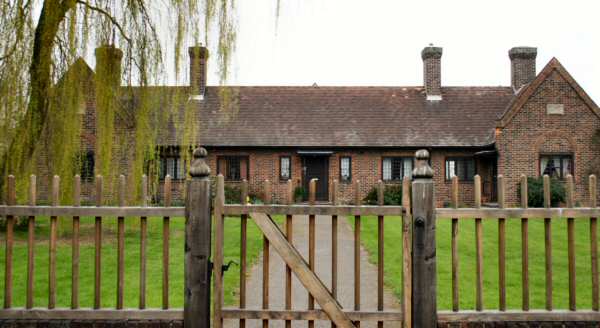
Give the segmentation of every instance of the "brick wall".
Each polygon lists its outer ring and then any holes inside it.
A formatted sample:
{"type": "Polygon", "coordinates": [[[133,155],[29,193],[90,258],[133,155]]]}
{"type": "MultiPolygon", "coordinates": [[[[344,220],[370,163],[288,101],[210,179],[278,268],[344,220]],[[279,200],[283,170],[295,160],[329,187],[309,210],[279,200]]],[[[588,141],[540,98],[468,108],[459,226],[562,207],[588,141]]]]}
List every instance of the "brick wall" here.
{"type": "Polygon", "coordinates": [[[587,204],[588,176],[592,172],[594,159],[599,157],[600,153],[592,142],[593,136],[600,127],[600,119],[590,109],[566,80],[557,71],[553,71],[534,93],[529,100],[505,127],[497,131],[497,148],[499,153],[498,172],[506,177],[506,194],[509,205],[516,205],[518,201],[517,196],[518,181],[521,173],[531,177],[540,176],[539,154],[560,153],[573,154],[574,168],[574,178],[576,189],[575,201],[582,205],[587,204]],[[564,115],[547,114],[546,104],[564,104],[564,115]]]}
{"type": "MultiPolygon", "coordinates": [[[[263,198],[263,180],[271,181],[272,199],[274,203],[282,203],[286,201],[287,182],[279,180],[279,160],[281,156],[290,156],[292,160],[292,179],[294,188],[302,185],[302,158],[294,151],[260,150],[231,150],[209,149],[207,161],[211,169],[211,174],[216,176],[217,168],[217,156],[247,156],[249,160],[249,175],[248,179],[249,193],[263,198]]],[[[365,150],[339,150],[329,156],[329,184],[335,179],[339,179],[339,167],[340,157],[349,156],[351,160],[352,181],[360,180],[360,197],[364,198],[371,189],[375,187],[378,182],[382,177],[382,158],[395,156],[406,157],[414,157],[414,151],[410,150],[387,151],[365,150]]],[[[435,172],[434,178],[436,189],[437,206],[443,206],[450,201],[450,182],[445,180],[444,164],[446,157],[465,156],[473,156],[474,151],[432,150],[431,164],[435,172]]],[[[340,182],[338,197],[342,203],[352,203],[354,199],[354,184],[340,182]]],[[[460,182],[461,203],[468,205],[473,203],[473,182],[460,182]]],[[[183,201],[184,182],[173,182],[173,199],[183,201]]],[[[239,186],[239,182],[228,181],[228,185],[239,186]]],[[[399,184],[402,182],[390,182],[387,184],[399,184]]],[[[162,191],[162,182],[158,189],[162,191]]]]}

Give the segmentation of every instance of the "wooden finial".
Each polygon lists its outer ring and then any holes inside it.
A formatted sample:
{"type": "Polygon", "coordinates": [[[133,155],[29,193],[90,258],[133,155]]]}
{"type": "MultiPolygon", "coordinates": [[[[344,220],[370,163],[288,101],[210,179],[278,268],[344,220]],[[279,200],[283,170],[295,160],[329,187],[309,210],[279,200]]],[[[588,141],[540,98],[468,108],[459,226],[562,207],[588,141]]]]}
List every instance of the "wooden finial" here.
{"type": "Polygon", "coordinates": [[[430,156],[428,150],[422,149],[417,151],[415,155],[416,161],[416,166],[413,172],[413,178],[433,178],[433,169],[429,165],[429,158],[430,156]]]}
{"type": "Polygon", "coordinates": [[[201,178],[209,176],[210,172],[210,168],[206,163],[205,159],[207,155],[207,151],[203,147],[199,147],[194,150],[193,155],[193,159],[190,170],[190,174],[192,178],[201,178]]]}

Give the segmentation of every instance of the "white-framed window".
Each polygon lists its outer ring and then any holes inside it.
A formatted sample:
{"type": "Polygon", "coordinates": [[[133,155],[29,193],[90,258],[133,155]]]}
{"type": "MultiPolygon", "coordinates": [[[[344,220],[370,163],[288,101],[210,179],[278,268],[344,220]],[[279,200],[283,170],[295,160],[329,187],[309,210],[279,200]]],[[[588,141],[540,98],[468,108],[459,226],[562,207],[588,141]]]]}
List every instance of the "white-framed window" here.
{"type": "Polygon", "coordinates": [[[289,156],[281,156],[280,159],[280,180],[284,180],[286,181],[290,179],[291,177],[291,157],[289,156]]]}
{"type": "Polygon", "coordinates": [[[350,182],[352,178],[351,159],[351,157],[347,156],[342,156],[344,157],[340,157],[340,181],[343,182],[350,182]]]}
{"type": "Polygon", "coordinates": [[[460,181],[473,181],[475,173],[475,163],[474,158],[470,157],[455,157],[451,158],[447,158],[445,164],[445,172],[446,180],[451,180],[456,175],[460,181]]]}
{"type": "Polygon", "coordinates": [[[185,175],[186,173],[184,161],[178,156],[161,156],[161,165],[160,178],[164,180],[167,174],[174,180],[181,180],[185,179],[185,175]]]}
{"type": "Polygon", "coordinates": [[[565,179],[568,174],[573,175],[573,160],[572,155],[568,154],[549,154],[545,155],[540,155],[540,171],[541,175],[548,175],[553,178],[565,179]]]}
{"type": "Polygon", "coordinates": [[[384,157],[382,160],[382,181],[397,181],[401,180],[405,177],[412,177],[413,163],[413,159],[410,157],[384,157]]]}

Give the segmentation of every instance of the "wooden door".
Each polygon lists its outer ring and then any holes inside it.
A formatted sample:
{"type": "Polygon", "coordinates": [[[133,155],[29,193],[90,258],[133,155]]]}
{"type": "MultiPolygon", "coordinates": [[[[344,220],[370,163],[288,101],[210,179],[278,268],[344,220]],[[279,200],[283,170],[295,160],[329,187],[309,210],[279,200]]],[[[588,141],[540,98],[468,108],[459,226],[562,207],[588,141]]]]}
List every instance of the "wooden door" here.
{"type": "Polygon", "coordinates": [[[311,156],[304,158],[305,171],[303,185],[308,192],[308,184],[310,180],[314,178],[318,179],[316,186],[316,201],[329,201],[328,183],[329,157],[325,156],[311,156]]]}

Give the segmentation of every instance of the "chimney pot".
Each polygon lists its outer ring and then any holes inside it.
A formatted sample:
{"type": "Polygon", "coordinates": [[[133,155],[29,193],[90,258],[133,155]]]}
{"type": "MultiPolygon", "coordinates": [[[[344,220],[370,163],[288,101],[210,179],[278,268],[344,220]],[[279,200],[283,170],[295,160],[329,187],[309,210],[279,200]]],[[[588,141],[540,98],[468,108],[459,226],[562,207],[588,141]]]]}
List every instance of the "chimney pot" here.
{"type": "Polygon", "coordinates": [[[188,51],[190,60],[190,96],[194,99],[200,100],[204,98],[206,86],[207,76],[207,61],[209,53],[207,48],[201,45],[189,47],[188,51]]]}
{"type": "Polygon", "coordinates": [[[427,46],[422,50],[421,55],[423,61],[424,83],[427,99],[428,100],[442,100],[441,87],[441,67],[442,47],[427,46]]]}
{"type": "Polygon", "coordinates": [[[509,56],[511,63],[511,85],[515,93],[525,85],[533,81],[536,75],[536,64],[537,48],[533,47],[514,47],[509,50],[509,56]]]}

